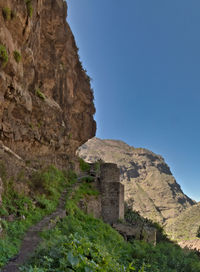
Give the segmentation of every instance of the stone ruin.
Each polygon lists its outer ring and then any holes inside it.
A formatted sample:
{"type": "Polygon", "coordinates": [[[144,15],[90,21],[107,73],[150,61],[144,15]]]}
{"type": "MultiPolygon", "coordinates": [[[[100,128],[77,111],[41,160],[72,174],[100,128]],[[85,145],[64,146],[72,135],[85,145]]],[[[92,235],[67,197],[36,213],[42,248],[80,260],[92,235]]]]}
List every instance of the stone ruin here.
{"type": "Polygon", "coordinates": [[[100,171],[100,186],[101,198],[102,218],[104,222],[112,224],[117,221],[121,219],[122,221],[124,218],[124,185],[120,183],[120,171],[116,164],[110,163],[104,163],[106,164],[101,164],[100,171]]]}
{"type": "Polygon", "coordinates": [[[101,163],[99,173],[97,174],[95,169],[95,164],[91,164],[90,174],[96,177],[95,182],[95,186],[100,193],[99,197],[92,197],[85,202],[80,203],[80,207],[90,214],[97,218],[102,218],[104,222],[109,223],[114,228],[127,240],[133,238],[146,241],[155,244],[156,242],[156,229],[154,228],[143,225],[133,225],[125,222],[124,217],[124,185],[120,183],[120,171],[116,164],[112,163],[101,163]]]}

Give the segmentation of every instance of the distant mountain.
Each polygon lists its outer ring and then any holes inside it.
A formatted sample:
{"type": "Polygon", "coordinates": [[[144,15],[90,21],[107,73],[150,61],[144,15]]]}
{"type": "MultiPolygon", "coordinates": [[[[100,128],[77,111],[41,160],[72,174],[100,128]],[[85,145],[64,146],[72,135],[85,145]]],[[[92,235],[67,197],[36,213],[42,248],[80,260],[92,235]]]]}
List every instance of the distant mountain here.
{"type": "Polygon", "coordinates": [[[125,199],[132,209],[138,211],[143,216],[158,222],[164,225],[166,225],[175,218],[180,215],[180,213],[193,206],[196,203],[184,194],[172,174],[169,167],[161,156],[143,148],[134,148],[121,141],[115,140],[102,140],[97,138],[93,138],[79,148],[78,153],[80,157],[89,162],[93,162],[100,159],[106,162],[116,163],[120,169],[121,173],[121,181],[125,186],[125,199]]]}
{"type": "MultiPolygon", "coordinates": [[[[198,204],[192,206],[183,212],[177,217],[172,220],[169,223],[166,229],[169,235],[174,239],[183,241],[184,240],[190,240],[188,244],[191,244],[191,240],[197,239],[196,235],[197,231],[200,226],[200,203],[196,203],[198,204]]],[[[200,250],[200,239],[198,239],[199,248],[200,250]]]]}

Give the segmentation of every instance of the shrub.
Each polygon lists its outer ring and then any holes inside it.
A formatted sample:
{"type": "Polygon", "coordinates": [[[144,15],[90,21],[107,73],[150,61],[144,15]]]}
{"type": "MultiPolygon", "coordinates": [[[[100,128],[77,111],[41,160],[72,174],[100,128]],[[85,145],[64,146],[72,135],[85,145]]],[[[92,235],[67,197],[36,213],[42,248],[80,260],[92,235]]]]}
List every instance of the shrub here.
{"type": "Polygon", "coordinates": [[[79,159],[79,163],[81,171],[86,172],[88,172],[90,169],[90,165],[81,158],[79,159]]]}
{"type": "Polygon", "coordinates": [[[29,17],[32,17],[33,13],[32,0],[25,0],[28,14],[29,17]]]}
{"type": "MultiPolygon", "coordinates": [[[[97,219],[85,214],[77,207],[78,199],[86,195],[90,195],[91,191],[91,184],[81,184],[77,190],[73,190],[70,199],[68,199],[66,207],[68,216],[58,223],[56,227],[52,230],[43,232],[43,242],[38,249],[35,255],[30,259],[28,263],[23,266],[20,271],[52,271],[101,272],[129,272],[133,271],[142,272],[200,272],[200,262],[198,258],[194,253],[183,250],[177,245],[166,242],[162,242],[154,246],[143,241],[134,240],[130,242],[125,242],[122,237],[110,226],[97,219]]],[[[134,216],[137,217],[136,213],[134,216]]]]}
{"type": "Polygon", "coordinates": [[[95,178],[92,176],[88,176],[81,178],[81,181],[84,182],[90,183],[95,181],[95,178]]]}
{"type": "Polygon", "coordinates": [[[8,61],[8,54],[6,49],[4,45],[0,44],[0,58],[1,66],[4,67],[5,67],[8,61]]]}
{"type": "Polygon", "coordinates": [[[19,63],[21,59],[21,55],[18,51],[14,51],[13,54],[14,58],[17,63],[19,63]]]}
{"type": "Polygon", "coordinates": [[[197,231],[196,237],[200,238],[200,225],[197,231]]]}
{"type": "Polygon", "coordinates": [[[7,20],[7,21],[11,19],[11,9],[7,7],[5,7],[2,9],[2,13],[5,20],[7,20]]]}
{"type": "Polygon", "coordinates": [[[45,100],[46,97],[45,96],[38,87],[35,91],[35,93],[40,99],[45,100]]]}

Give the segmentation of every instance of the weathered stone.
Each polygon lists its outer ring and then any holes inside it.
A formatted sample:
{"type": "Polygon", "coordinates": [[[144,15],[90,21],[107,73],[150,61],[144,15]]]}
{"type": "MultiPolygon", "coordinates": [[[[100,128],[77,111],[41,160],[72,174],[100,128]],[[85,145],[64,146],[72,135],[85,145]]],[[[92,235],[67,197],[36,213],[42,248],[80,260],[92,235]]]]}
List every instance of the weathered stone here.
{"type": "Polygon", "coordinates": [[[156,243],[156,229],[151,227],[138,225],[134,225],[119,223],[115,223],[114,225],[113,223],[113,228],[117,230],[126,240],[135,239],[139,240],[143,240],[147,242],[151,243],[155,245],[156,243]]]}
{"type": "MultiPolygon", "coordinates": [[[[19,0],[15,5],[16,17],[8,21],[4,20],[2,12],[0,12],[0,43],[4,45],[8,53],[8,64],[4,67],[0,67],[0,139],[7,146],[24,159],[29,160],[34,158],[36,159],[49,156],[56,156],[63,153],[73,156],[77,148],[95,134],[96,126],[93,116],[95,110],[93,102],[93,95],[88,78],[79,60],[78,52],[73,35],[66,21],[67,9],[66,1],[60,0],[32,1],[33,9],[33,14],[31,18],[28,16],[26,4],[24,0],[19,0]],[[18,64],[14,57],[14,51],[18,51],[21,55],[21,59],[18,64]]],[[[0,3],[0,11],[6,6],[13,10],[13,0],[2,0],[0,3]]]]}
{"type": "Polygon", "coordinates": [[[100,171],[100,181],[101,195],[102,217],[104,221],[111,224],[115,222],[120,219],[124,219],[124,185],[123,185],[119,182],[120,180],[120,173],[118,168],[116,164],[113,164],[109,163],[107,164],[101,164],[100,171]]]}

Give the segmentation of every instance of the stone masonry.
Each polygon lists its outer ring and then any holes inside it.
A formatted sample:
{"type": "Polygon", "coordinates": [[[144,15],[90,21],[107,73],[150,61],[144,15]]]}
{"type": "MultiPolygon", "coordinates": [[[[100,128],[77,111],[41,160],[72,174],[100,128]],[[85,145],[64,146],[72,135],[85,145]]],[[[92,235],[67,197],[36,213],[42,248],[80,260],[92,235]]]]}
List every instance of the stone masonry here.
{"type": "Polygon", "coordinates": [[[120,171],[116,164],[110,163],[104,163],[106,164],[101,164],[100,169],[100,181],[101,201],[102,217],[105,222],[108,223],[112,224],[120,219],[124,219],[124,187],[125,186],[120,183],[120,171]]]}

